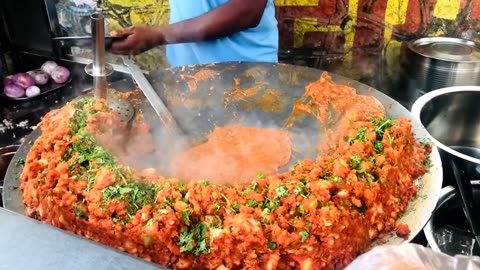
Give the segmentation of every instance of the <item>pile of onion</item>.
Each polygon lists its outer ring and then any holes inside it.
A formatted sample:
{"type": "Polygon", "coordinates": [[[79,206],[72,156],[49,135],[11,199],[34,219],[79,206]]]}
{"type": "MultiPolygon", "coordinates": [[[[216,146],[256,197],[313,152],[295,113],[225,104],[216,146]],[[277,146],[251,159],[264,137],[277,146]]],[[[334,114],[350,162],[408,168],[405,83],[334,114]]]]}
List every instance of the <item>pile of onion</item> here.
{"type": "Polygon", "coordinates": [[[67,68],[60,66],[54,61],[47,61],[41,66],[40,70],[30,71],[26,73],[20,73],[5,77],[3,81],[4,90],[4,94],[9,97],[16,98],[20,98],[25,96],[32,97],[40,94],[40,86],[46,85],[51,78],[56,84],[63,84],[70,78],[70,72],[67,68]]]}

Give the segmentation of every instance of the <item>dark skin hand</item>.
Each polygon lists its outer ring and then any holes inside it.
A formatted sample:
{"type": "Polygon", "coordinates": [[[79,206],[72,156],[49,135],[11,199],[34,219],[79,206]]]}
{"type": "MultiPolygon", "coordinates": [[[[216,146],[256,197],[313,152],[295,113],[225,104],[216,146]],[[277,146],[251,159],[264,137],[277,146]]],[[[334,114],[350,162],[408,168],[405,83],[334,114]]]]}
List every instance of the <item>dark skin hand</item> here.
{"type": "Polygon", "coordinates": [[[138,26],[134,26],[118,31],[112,33],[113,36],[125,36],[123,40],[114,42],[109,51],[115,54],[130,55],[136,55],[160,45],[191,42],[195,42],[220,38],[228,36],[246,29],[255,27],[259,24],[264,12],[266,6],[267,0],[231,0],[226,3],[198,17],[183,21],[164,27],[154,27],[142,25],[138,26]]]}

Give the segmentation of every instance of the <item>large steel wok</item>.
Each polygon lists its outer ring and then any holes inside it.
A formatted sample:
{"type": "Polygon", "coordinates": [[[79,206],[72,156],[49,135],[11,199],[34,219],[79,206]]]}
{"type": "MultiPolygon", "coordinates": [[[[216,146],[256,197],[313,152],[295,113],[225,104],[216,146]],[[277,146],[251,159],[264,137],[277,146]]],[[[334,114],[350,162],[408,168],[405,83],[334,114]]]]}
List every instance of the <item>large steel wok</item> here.
{"type": "MultiPolygon", "coordinates": [[[[206,135],[216,127],[232,123],[239,123],[250,126],[284,128],[292,110],[293,103],[303,95],[306,85],[319,79],[323,71],[304,67],[279,64],[247,63],[221,63],[162,70],[149,74],[147,78],[170,110],[180,126],[188,134],[206,135]],[[236,89],[242,89],[243,95],[234,94],[236,89]]],[[[400,238],[393,234],[384,238],[388,243],[395,244],[411,241],[422,229],[429,219],[440,195],[442,183],[442,167],[438,149],[434,147],[431,156],[432,166],[427,174],[418,180],[419,191],[417,196],[411,201],[407,210],[401,219],[410,226],[411,233],[408,239],[400,238]]],[[[427,131],[410,115],[409,111],[394,100],[380,92],[365,85],[334,74],[329,74],[336,83],[349,85],[357,90],[359,94],[373,96],[384,105],[388,116],[393,118],[404,117],[411,119],[417,139],[422,140],[429,137],[427,131]]],[[[318,143],[321,134],[318,122],[311,119],[304,119],[295,124],[290,130],[292,139],[299,153],[294,155],[292,163],[301,158],[314,158],[317,150],[310,142],[318,143]]],[[[18,213],[25,214],[18,179],[22,168],[15,166],[14,161],[9,167],[5,179],[3,199],[5,208],[18,213]]],[[[152,108],[148,106],[148,101],[136,105],[136,110],[143,112],[146,121],[152,125],[155,138],[160,144],[163,139],[162,130],[152,108]]],[[[34,140],[41,134],[38,128],[27,139],[17,152],[13,160],[24,159],[30,148],[29,142],[34,140]]]]}

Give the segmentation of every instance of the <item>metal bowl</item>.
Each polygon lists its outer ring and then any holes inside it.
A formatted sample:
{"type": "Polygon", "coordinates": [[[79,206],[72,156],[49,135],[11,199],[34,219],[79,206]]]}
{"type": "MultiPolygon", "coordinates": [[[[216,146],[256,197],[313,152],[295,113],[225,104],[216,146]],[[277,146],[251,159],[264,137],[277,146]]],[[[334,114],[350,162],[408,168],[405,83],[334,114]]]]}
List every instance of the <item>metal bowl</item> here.
{"type": "MultiPolygon", "coordinates": [[[[444,161],[448,157],[456,157],[469,162],[465,164],[465,169],[466,177],[470,180],[475,180],[480,179],[480,105],[480,87],[476,86],[461,86],[445,88],[433,91],[424,95],[413,104],[412,111],[413,116],[420,121],[432,137],[433,142],[441,149],[441,154],[444,161]]],[[[446,170],[444,185],[455,184],[452,182],[447,182],[450,175],[446,170]]],[[[444,169],[448,169],[444,163],[444,169]]]]}
{"type": "Polygon", "coordinates": [[[471,181],[480,179],[480,108],[477,106],[480,101],[480,87],[474,86],[442,88],[425,94],[414,103],[412,109],[412,115],[421,122],[431,136],[431,139],[439,149],[442,159],[445,180],[444,184],[452,185],[456,187],[459,192],[467,218],[471,225],[471,229],[480,243],[480,201],[475,199],[472,186],[471,181]]]}

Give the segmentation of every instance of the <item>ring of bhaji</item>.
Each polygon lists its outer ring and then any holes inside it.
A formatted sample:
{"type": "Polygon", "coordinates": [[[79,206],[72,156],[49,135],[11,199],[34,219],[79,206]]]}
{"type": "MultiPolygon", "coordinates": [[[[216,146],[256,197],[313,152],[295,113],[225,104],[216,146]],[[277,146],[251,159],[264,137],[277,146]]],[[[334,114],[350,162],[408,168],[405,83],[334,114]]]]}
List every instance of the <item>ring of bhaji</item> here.
{"type": "Polygon", "coordinates": [[[306,103],[293,109],[313,114],[324,122],[329,106],[344,114],[330,140],[319,147],[322,153],[316,160],[300,160],[286,173],[258,174],[249,183],[222,185],[201,181],[183,182],[177,179],[158,176],[154,170],[137,171],[121,164],[95,140],[93,131],[108,130],[116,125],[116,120],[104,102],[91,99],[78,100],[47,114],[42,121],[42,133],[29,152],[21,178],[21,188],[28,215],[50,224],[150,261],[175,269],[319,269],[342,269],[373,241],[383,233],[396,230],[400,236],[408,236],[408,225],[396,222],[418,189],[413,182],[427,171],[430,148],[416,142],[410,121],[404,118],[392,119],[386,118],[384,109],[374,98],[357,95],[351,87],[334,84],[325,73],[319,80],[307,86],[304,96],[306,103]]]}

